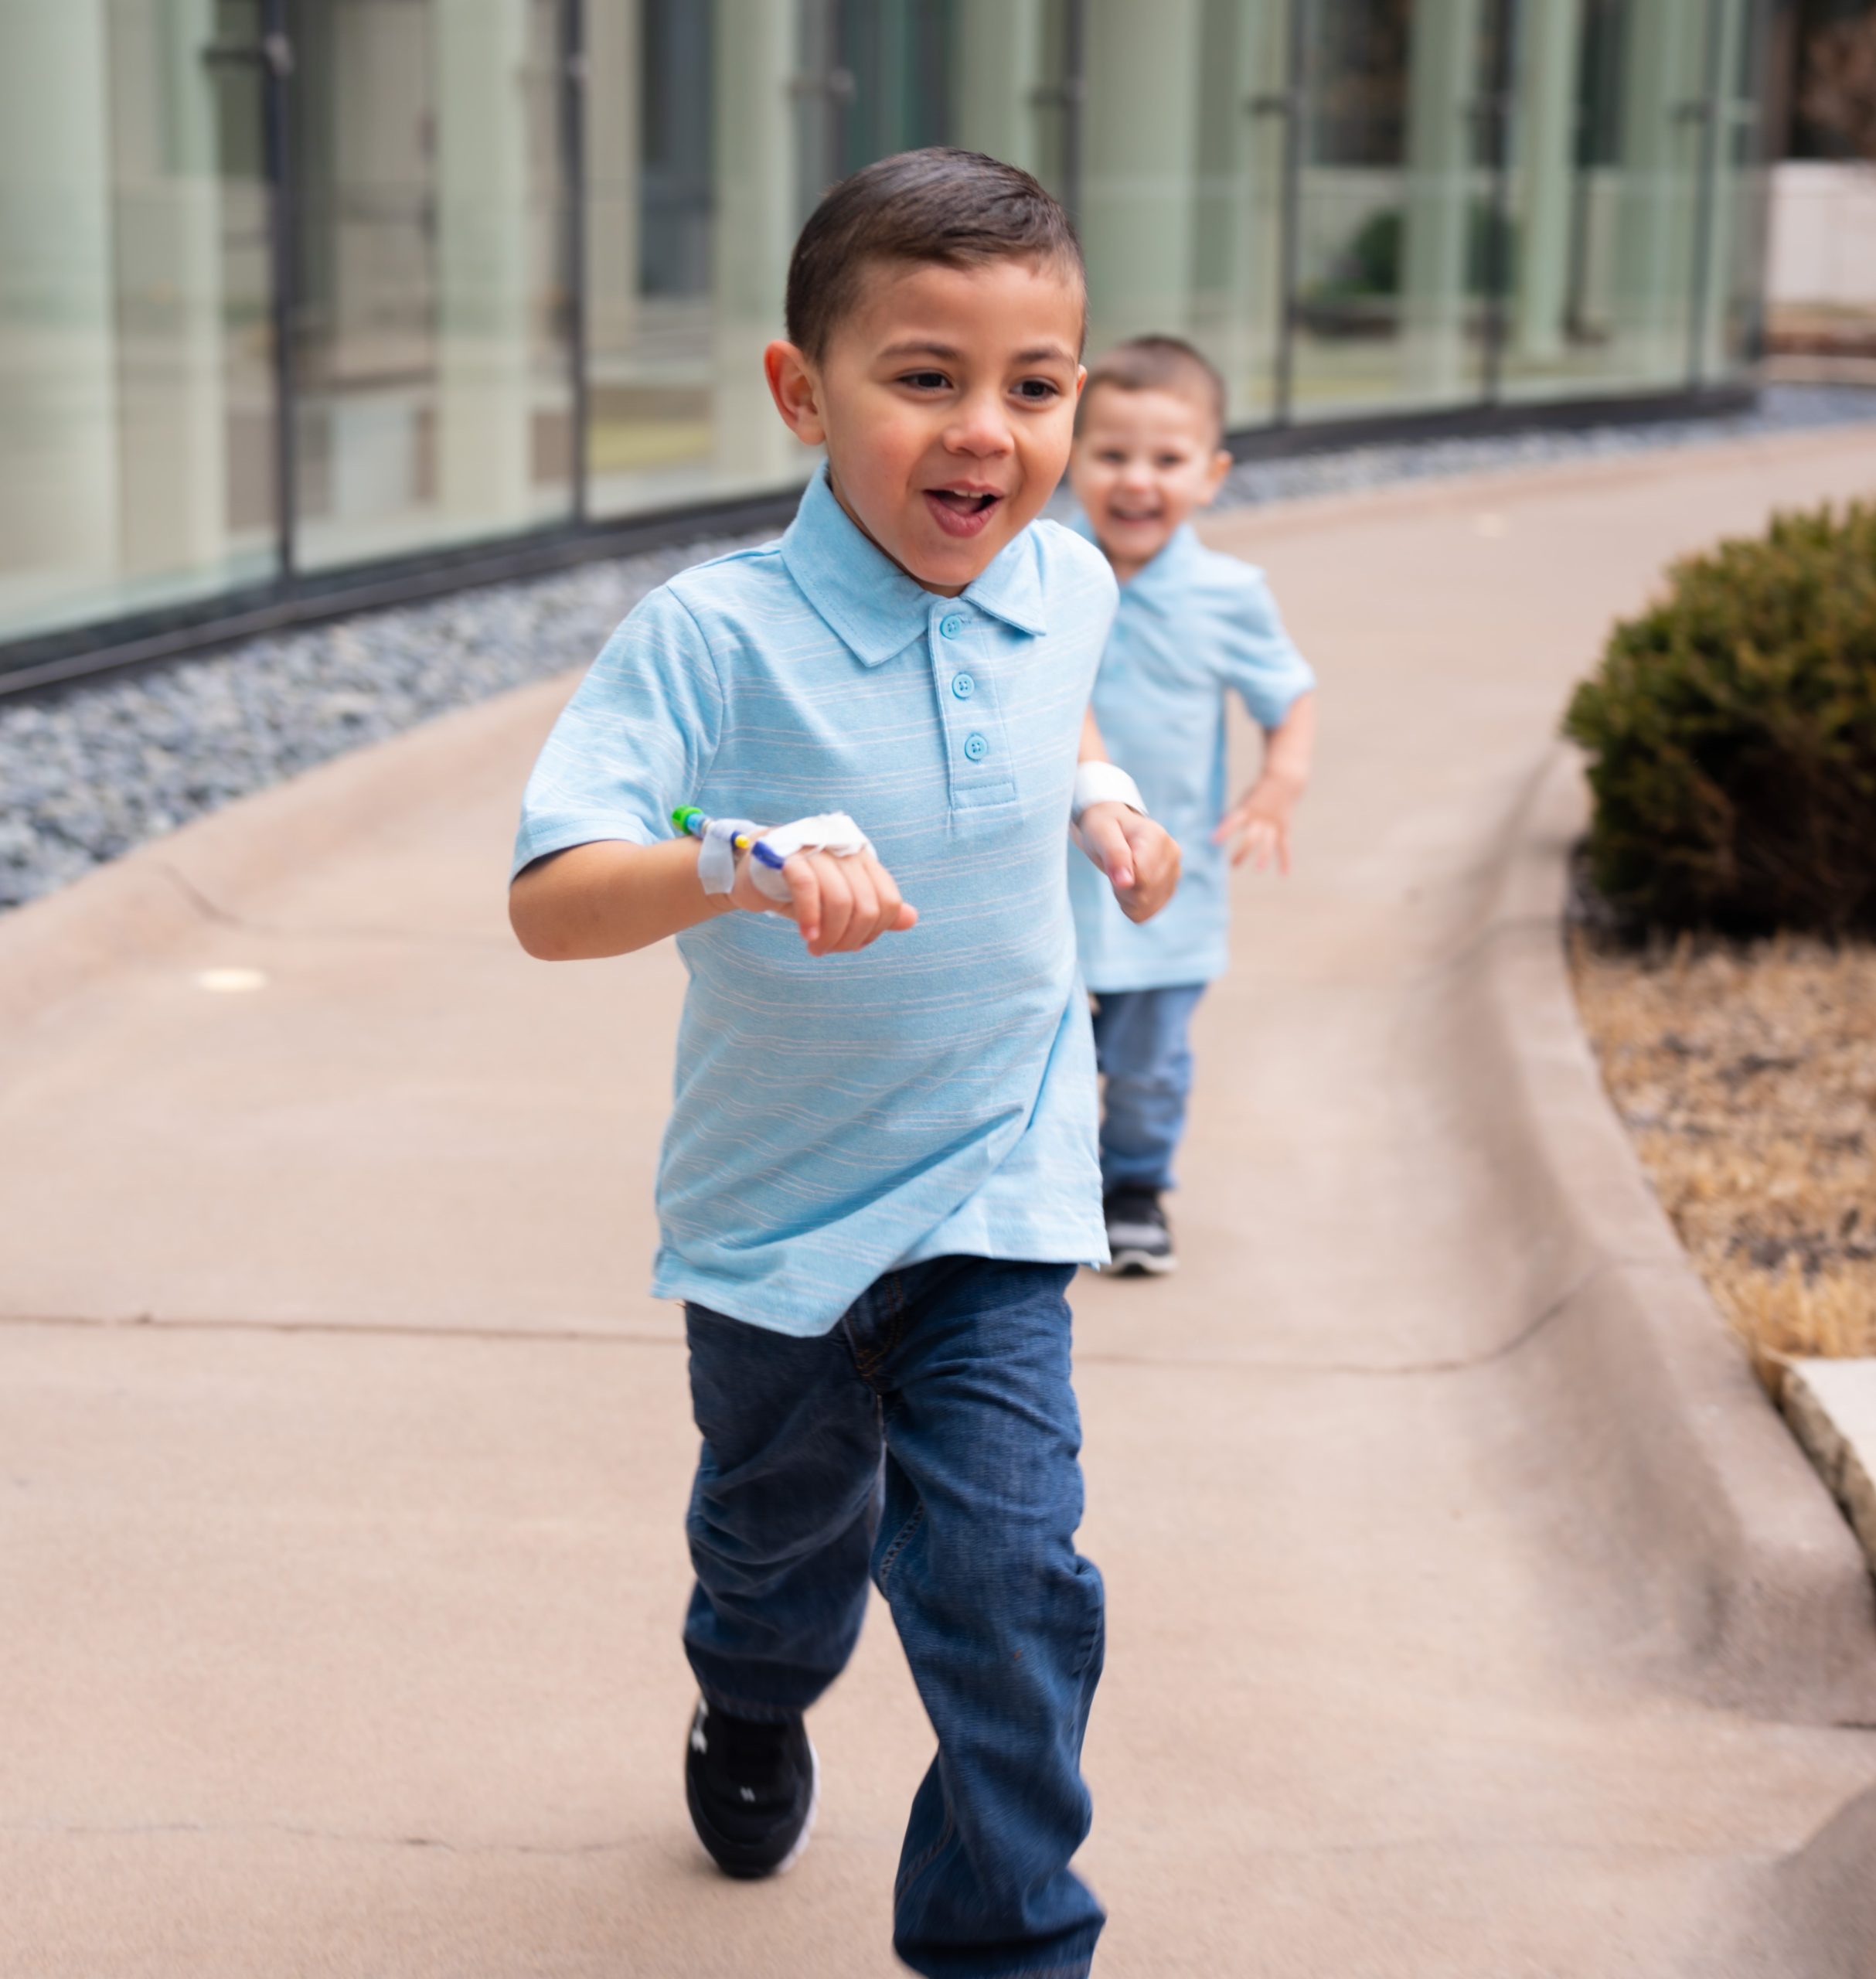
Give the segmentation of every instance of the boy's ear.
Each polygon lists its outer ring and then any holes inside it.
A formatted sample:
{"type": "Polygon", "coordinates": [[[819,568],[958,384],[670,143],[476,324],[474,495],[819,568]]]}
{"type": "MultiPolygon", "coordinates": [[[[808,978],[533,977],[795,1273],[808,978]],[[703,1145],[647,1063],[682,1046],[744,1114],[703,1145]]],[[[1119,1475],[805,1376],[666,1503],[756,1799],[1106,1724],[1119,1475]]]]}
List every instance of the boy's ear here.
{"type": "Polygon", "coordinates": [[[1220,447],[1214,453],[1209,466],[1203,498],[1204,502],[1208,503],[1215,497],[1234,464],[1234,458],[1228,450],[1220,447]]]}
{"type": "Polygon", "coordinates": [[[781,417],[797,438],[811,448],[825,444],[826,427],[821,406],[820,384],[815,371],[804,353],[790,342],[778,339],[767,345],[764,355],[764,376],[781,417]]]}

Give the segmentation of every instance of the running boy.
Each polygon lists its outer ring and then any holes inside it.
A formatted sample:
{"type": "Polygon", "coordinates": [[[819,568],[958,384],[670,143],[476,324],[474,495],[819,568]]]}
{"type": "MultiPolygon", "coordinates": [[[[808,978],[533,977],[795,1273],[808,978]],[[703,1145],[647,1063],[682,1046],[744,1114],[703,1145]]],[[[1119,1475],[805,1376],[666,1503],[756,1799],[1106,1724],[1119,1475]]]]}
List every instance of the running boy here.
{"type": "Polygon", "coordinates": [[[1154,913],[1176,883],[1177,850],[1099,751],[1085,712],[1116,595],[1105,562],[1071,531],[1034,520],[1067,464],[1081,382],[1085,299],[1080,252],[1061,209],[1027,174],[972,153],[935,149],[883,160],[833,189],[804,228],[787,279],[787,339],[768,346],[766,375],[781,417],[828,458],[781,541],[687,571],[645,598],[615,634],[558,723],[528,786],[510,911],[529,952],[553,959],[618,954],[675,934],[690,976],[659,1174],[655,1293],[685,1300],[693,1407],[703,1440],[687,1525],[696,1580],[683,1638],[701,1691],[686,1752],[687,1800],[700,1838],[729,1874],[755,1877],[785,1868],[807,1839],[819,1780],[802,1716],[848,1661],[873,1578],[887,1601],[939,1745],[912,1808],[895,1894],[894,1947],[915,1970],[947,1978],[1086,1973],[1104,1913],[1068,1866],[1090,1820],[1078,1756],[1104,1646],[1101,1582],[1074,1544],[1082,1504],[1066,1289],[1078,1263],[1102,1259],[1092,1052],[1062,863],[1071,827],[1125,917],[1154,913]],[[712,821],[699,839],[672,835],[673,808],[693,805],[712,821]]]}
{"type": "Polygon", "coordinates": [[[1119,346],[1092,367],[1080,406],[1069,476],[1086,531],[1104,551],[1122,587],[1118,610],[1095,690],[1095,717],[1116,759],[1135,775],[1151,814],[1180,843],[1185,863],[1176,900],[1150,927],[1134,925],[1084,873],[1071,872],[1071,889],[1085,983],[1097,1000],[1094,1036],[1105,1089],[1100,1149],[1108,1240],[1117,1271],[1166,1274],[1176,1262],[1160,1195],[1171,1187],[1193,1072],[1187,1028],[1206,984],[1227,967],[1228,904],[1226,860],[1289,871],[1290,819],[1309,775],[1314,726],[1313,673],[1288,638],[1261,571],[1202,545],[1187,519],[1214,497],[1231,462],[1221,445],[1225,393],[1217,371],[1191,346],[1172,337],[1142,337],[1119,346]],[[1267,735],[1261,775],[1234,808],[1226,806],[1225,697],[1234,690],[1267,735]]]}

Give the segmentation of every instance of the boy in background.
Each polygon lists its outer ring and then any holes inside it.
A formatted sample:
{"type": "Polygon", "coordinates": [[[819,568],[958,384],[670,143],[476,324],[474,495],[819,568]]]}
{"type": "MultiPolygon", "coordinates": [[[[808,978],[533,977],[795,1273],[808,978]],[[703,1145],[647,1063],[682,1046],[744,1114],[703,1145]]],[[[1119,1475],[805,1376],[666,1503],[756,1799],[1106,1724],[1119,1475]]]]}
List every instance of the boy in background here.
{"type": "Polygon", "coordinates": [[[1177,850],[1101,751],[1086,710],[1115,601],[1106,563],[1073,532],[1036,519],[1066,466],[1081,382],[1086,291],[1079,250],[1061,208],[1029,175],[976,154],[936,148],[880,161],[832,189],[803,229],[787,279],[786,337],[767,349],[767,380],[784,422],[827,458],[781,540],[687,571],[647,597],[617,632],[557,724],[529,785],[515,857],[510,918],[529,952],[552,959],[618,954],[675,935],[689,975],[659,1179],[655,1293],[684,1300],[693,1402],[703,1442],[687,1525],[696,1580],[683,1642],[701,1692],[686,1740],[686,1793],[699,1838],[727,1873],[759,1878],[788,1867],[807,1841],[819,1778],[802,1716],[846,1664],[873,1579],[888,1603],[939,1748],[913,1804],[894,1895],[894,1949],[931,1979],[1076,1979],[1087,1973],[1104,1913],[1068,1865],[1090,1822],[1079,1755],[1105,1641],[1101,1581],[1074,1543],[1083,1504],[1066,1289],[1078,1265],[1105,1258],[1095,1139],[1095,1063],[1063,865],[1071,831],[1124,918],[1156,912],[1177,880],[1177,850]],[[672,811],[695,806],[703,836],[672,835],[672,811]]]}
{"type": "Polygon", "coordinates": [[[1227,966],[1229,863],[1289,871],[1290,819],[1309,776],[1314,724],[1314,674],[1289,639],[1261,572],[1201,544],[1188,518],[1214,497],[1231,463],[1221,446],[1225,392],[1217,370],[1180,339],[1149,336],[1120,344],[1091,368],[1079,409],[1069,480],[1082,513],[1078,526],[1101,547],[1121,585],[1119,607],[1094,692],[1095,721],[1115,758],[1135,777],[1150,813],[1179,841],[1184,863],[1178,895],[1149,927],[1129,922],[1087,872],[1071,872],[1071,889],[1086,986],[1095,995],[1095,1039],[1105,1090],[1100,1145],[1106,1230],[1114,1267],[1122,1273],[1169,1273],[1176,1261],[1161,1197],[1171,1186],[1193,1075],[1187,1027],[1206,985],[1227,966]],[[1234,691],[1266,734],[1261,774],[1235,805],[1227,809],[1225,707],[1234,691]]]}

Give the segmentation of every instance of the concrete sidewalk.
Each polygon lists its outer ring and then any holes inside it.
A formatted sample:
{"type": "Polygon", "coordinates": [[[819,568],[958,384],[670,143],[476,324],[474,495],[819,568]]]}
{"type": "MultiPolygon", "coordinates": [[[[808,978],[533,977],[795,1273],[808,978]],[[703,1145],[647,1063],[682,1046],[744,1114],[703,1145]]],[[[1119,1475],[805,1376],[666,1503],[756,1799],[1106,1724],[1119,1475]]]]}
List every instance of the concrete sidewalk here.
{"type": "MultiPolygon", "coordinates": [[[[682,978],[672,954],[546,969],[511,945],[500,885],[519,786],[565,684],[477,709],[216,816],[0,924],[0,1974],[549,1974],[767,1979],[884,1974],[897,1836],[930,1738],[883,1612],[814,1723],[826,1782],[815,1845],[785,1882],[738,1887],[707,1872],[689,1834],[678,1775],[690,1686],[675,1634],[686,1583],[679,1520],[693,1452],[676,1316],[646,1299],[650,1182],[682,978]]],[[[1667,557],[1789,504],[1876,488],[1876,436],[1853,431],[1624,461],[1221,518],[1212,539],[1261,561],[1325,686],[1322,761],[1291,882],[1243,886],[1235,972],[1204,1005],[1176,1279],[1078,1289],[1092,1553],[1108,1576],[1112,1645],[1088,1752],[1098,1817],[1084,1866],[1114,1913],[1098,1970],[1110,1975],[1850,1974],[1790,1950],[1780,1908],[1808,1885],[1778,1867],[1876,1780],[1876,1734],[1721,1712],[1664,1677],[1619,1521],[1591,1517],[1593,1453],[1556,1433],[1543,1382],[1507,1347],[1529,1328],[1516,1243],[1466,1131],[1438,1018],[1494,847],[1612,615],[1640,601],[1667,557]]]]}

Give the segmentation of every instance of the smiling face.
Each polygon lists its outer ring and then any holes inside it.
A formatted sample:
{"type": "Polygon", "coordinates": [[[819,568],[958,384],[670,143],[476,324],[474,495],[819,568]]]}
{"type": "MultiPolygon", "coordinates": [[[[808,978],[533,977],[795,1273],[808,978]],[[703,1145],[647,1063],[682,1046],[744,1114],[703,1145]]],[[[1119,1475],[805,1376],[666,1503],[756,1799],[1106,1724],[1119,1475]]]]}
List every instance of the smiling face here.
{"type": "Polygon", "coordinates": [[[869,270],[858,305],[837,325],[818,362],[789,342],[771,343],[764,359],[771,390],[785,421],[803,441],[826,446],[832,489],[851,518],[894,562],[931,591],[954,596],[974,580],[1043,508],[1067,465],[1080,385],[1084,298],[1079,282],[1055,264],[1000,259],[966,268],[929,264],[887,264],[869,270]]]}
{"type": "Polygon", "coordinates": [[[1104,381],[1096,387],[1085,405],[1070,466],[1071,485],[1118,577],[1125,583],[1154,557],[1193,511],[1212,500],[1231,465],[1231,456],[1218,447],[1216,423],[1210,409],[1190,396],[1165,389],[1129,390],[1104,381]]]}

